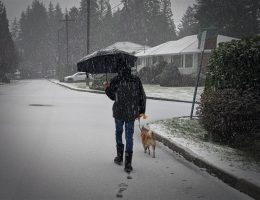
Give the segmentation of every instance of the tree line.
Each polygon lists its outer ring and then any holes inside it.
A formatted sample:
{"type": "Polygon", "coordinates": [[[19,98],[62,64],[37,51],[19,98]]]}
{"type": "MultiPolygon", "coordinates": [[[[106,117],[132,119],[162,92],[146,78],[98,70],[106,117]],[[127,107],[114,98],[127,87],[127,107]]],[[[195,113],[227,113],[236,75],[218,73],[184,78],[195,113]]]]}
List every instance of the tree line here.
{"type": "Polygon", "coordinates": [[[193,6],[189,6],[186,11],[183,17],[179,26],[179,31],[178,36],[182,37],[193,34],[197,34],[200,28],[215,27],[220,34],[232,37],[241,38],[245,37],[254,36],[260,33],[260,1],[258,0],[207,0],[196,0],[196,2],[193,6]]]}
{"type": "MultiPolygon", "coordinates": [[[[177,32],[174,22],[170,0],[121,0],[118,5],[111,5],[109,0],[91,0],[90,7],[90,52],[100,49],[119,41],[129,41],[144,45],[155,46],[164,42],[193,34],[197,34],[201,28],[213,26],[217,28],[219,33],[224,35],[239,38],[259,34],[260,12],[260,2],[257,0],[231,0],[227,1],[223,0],[196,0],[196,3],[188,8],[182,19],[177,32]]],[[[0,1],[0,43],[0,71],[2,73],[16,69],[19,60],[19,68],[25,77],[35,77],[44,75],[49,70],[57,69],[58,63],[62,66],[65,66],[66,60],[66,29],[64,19],[66,14],[70,20],[68,23],[69,47],[69,58],[70,68],[67,73],[71,73],[75,68],[75,63],[82,57],[86,55],[87,32],[87,0],[81,0],[79,8],[73,7],[63,12],[59,4],[53,5],[52,1],[46,6],[39,0],[34,0],[21,15],[19,19],[14,19],[10,25],[9,29],[4,5],[0,1]],[[16,48],[15,52],[14,43],[16,48]]]]}
{"type": "MultiPolygon", "coordinates": [[[[66,29],[65,22],[62,21],[67,14],[69,20],[68,25],[69,45],[69,62],[70,66],[67,73],[71,73],[75,68],[75,64],[81,57],[86,55],[87,31],[87,0],[81,0],[79,8],[73,7],[69,10],[62,11],[58,3],[54,6],[51,1],[47,7],[39,0],[34,0],[30,6],[22,13],[19,20],[15,19],[11,26],[11,31],[21,59],[20,67],[24,73],[29,76],[37,76],[41,74],[46,74],[47,70],[55,69],[59,60],[62,66],[66,64],[66,29]]],[[[176,40],[176,32],[174,22],[172,17],[171,4],[170,0],[122,0],[119,6],[111,6],[108,0],[90,0],[90,52],[100,49],[119,41],[128,41],[146,45],[154,46],[169,40],[176,40]]]]}
{"type": "Polygon", "coordinates": [[[2,2],[0,0],[0,82],[5,81],[6,79],[5,74],[8,72],[14,72],[14,71],[17,67],[18,62],[16,50],[15,52],[15,46],[10,32],[8,26],[8,21],[6,15],[6,10],[2,2]]]}

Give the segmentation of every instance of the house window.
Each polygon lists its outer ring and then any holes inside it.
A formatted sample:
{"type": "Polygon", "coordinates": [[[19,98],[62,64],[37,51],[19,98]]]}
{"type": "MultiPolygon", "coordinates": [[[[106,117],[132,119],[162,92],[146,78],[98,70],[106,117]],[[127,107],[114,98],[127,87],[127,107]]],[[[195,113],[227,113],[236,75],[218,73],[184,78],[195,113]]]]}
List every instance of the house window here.
{"type": "Polygon", "coordinates": [[[193,54],[189,54],[185,55],[185,68],[191,68],[193,65],[193,54]]]}
{"type": "Polygon", "coordinates": [[[137,61],[137,65],[141,65],[141,59],[143,58],[138,58],[137,61]]]}
{"type": "Polygon", "coordinates": [[[158,57],[154,56],[152,58],[152,63],[155,64],[157,62],[157,58],[158,57]]]}
{"type": "Polygon", "coordinates": [[[171,63],[175,65],[176,67],[181,68],[182,68],[182,64],[183,66],[182,61],[182,55],[174,55],[172,56],[171,57],[171,63]]]}
{"type": "Polygon", "coordinates": [[[163,62],[164,61],[164,57],[162,56],[158,56],[158,62],[163,62]]]}

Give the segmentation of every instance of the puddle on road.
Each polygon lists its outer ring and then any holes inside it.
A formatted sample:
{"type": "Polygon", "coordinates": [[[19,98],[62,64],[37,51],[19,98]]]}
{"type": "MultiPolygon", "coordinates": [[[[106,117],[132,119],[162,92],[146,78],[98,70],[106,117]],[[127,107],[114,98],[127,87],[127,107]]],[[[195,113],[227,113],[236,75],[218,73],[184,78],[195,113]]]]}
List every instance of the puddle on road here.
{"type": "Polygon", "coordinates": [[[40,107],[52,107],[54,105],[46,104],[29,104],[29,106],[40,107]]]}

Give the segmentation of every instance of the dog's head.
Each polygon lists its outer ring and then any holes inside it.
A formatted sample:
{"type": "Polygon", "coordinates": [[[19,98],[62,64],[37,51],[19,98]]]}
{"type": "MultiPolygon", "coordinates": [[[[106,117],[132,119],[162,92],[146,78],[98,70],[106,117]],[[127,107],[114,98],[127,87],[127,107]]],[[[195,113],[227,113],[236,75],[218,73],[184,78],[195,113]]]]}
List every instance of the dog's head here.
{"type": "Polygon", "coordinates": [[[143,139],[149,137],[152,133],[152,131],[144,127],[142,127],[141,130],[141,136],[143,139]]]}

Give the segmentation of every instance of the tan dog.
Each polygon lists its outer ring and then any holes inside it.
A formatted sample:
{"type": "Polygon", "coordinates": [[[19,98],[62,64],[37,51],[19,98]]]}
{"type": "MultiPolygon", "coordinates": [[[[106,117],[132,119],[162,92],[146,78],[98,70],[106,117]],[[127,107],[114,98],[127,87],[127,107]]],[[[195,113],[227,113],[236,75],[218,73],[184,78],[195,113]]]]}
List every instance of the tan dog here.
{"type": "Polygon", "coordinates": [[[143,127],[139,129],[141,130],[141,135],[142,143],[144,148],[144,152],[145,154],[148,148],[148,152],[150,156],[150,146],[152,146],[153,150],[153,158],[155,158],[155,151],[156,143],[155,139],[154,134],[151,130],[147,130],[147,129],[143,127]]]}

